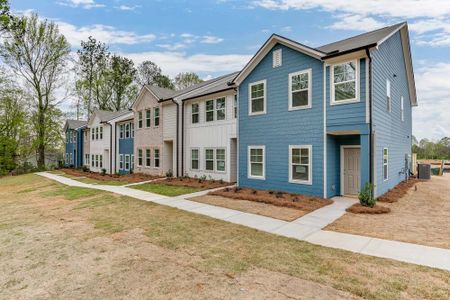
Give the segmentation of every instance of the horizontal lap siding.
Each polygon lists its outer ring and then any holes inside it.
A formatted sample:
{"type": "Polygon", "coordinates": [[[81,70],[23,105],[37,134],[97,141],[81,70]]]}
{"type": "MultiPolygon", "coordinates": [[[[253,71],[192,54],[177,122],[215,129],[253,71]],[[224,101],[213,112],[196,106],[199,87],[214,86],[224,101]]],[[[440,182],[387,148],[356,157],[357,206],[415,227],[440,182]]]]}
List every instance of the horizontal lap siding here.
{"type": "Polygon", "coordinates": [[[300,193],[323,196],[323,72],[323,65],[320,61],[281,45],[275,45],[273,50],[282,48],[282,67],[272,68],[272,50],[268,54],[241,84],[239,90],[239,185],[244,186],[263,189],[283,190],[296,193],[300,193]],[[288,111],[288,74],[312,68],[312,108],[308,109],[292,111],[288,111]],[[312,163],[312,185],[294,184],[289,182],[289,145],[312,145],[313,156],[312,163]],[[267,114],[254,116],[248,116],[248,85],[253,82],[267,79],[267,114]],[[265,155],[266,161],[265,172],[265,180],[247,179],[247,171],[248,145],[264,145],[266,149],[265,155]]]}
{"type": "Polygon", "coordinates": [[[373,52],[373,122],[376,138],[376,154],[376,161],[375,165],[376,169],[376,192],[378,196],[384,193],[393,187],[401,181],[405,179],[405,174],[400,173],[404,167],[405,163],[405,154],[411,155],[412,118],[410,101],[400,33],[398,32],[380,46],[379,49],[373,52]],[[389,147],[389,181],[383,181],[383,167],[382,152],[384,147],[389,147]],[[386,107],[386,79],[390,79],[391,83],[391,113],[387,112],[386,107]],[[404,122],[401,121],[400,104],[400,99],[402,95],[404,98],[404,114],[405,118],[404,122]]]}

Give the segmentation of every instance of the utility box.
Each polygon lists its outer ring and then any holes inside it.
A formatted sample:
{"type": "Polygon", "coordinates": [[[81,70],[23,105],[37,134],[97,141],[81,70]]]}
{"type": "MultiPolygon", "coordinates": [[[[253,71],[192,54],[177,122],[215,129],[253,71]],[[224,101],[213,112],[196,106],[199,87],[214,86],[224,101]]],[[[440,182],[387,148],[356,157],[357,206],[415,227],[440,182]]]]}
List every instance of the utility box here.
{"type": "Polygon", "coordinates": [[[418,179],[422,179],[427,180],[431,179],[431,165],[429,164],[418,164],[418,179]]]}

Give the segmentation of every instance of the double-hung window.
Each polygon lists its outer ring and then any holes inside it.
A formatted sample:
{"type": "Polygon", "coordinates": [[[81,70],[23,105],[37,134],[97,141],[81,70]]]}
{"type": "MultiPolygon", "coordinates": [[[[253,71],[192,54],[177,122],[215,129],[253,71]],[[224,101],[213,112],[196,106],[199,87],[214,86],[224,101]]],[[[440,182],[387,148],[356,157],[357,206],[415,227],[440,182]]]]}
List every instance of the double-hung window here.
{"type": "Polygon", "coordinates": [[[220,149],[216,149],[216,153],[215,157],[216,163],[216,171],[223,172],[225,172],[225,168],[226,164],[225,162],[226,160],[225,149],[224,149],[218,148],[220,149]]]}
{"type": "Polygon", "coordinates": [[[91,166],[94,167],[95,167],[95,158],[93,154],[91,156],[91,166]]]}
{"type": "Polygon", "coordinates": [[[214,149],[205,149],[205,170],[210,171],[214,171],[214,149]]]}
{"type": "Polygon", "coordinates": [[[295,146],[291,145],[289,148],[289,181],[293,183],[310,184],[312,183],[312,168],[311,164],[312,160],[312,145],[299,146],[295,146]]]}
{"type": "Polygon", "coordinates": [[[311,108],[311,98],[312,100],[311,91],[311,76],[313,70],[309,69],[289,74],[289,110],[301,109],[306,108],[311,108]]]}
{"type": "Polygon", "coordinates": [[[389,153],[388,148],[383,148],[383,177],[384,181],[388,180],[388,167],[389,153]]]}
{"type": "Polygon", "coordinates": [[[94,140],[95,138],[95,129],[93,128],[89,129],[91,130],[91,140],[94,140]]]}
{"type": "Polygon", "coordinates": [[[138,114],[138,127],[139,129],[143,127],[143,115],[142,111],[139,111],[138,114]]]}
{"type": "Polygon", "coordinates": [[[151,151],[150,149],[146,149],[146,162],[145,166],[148,167],[152,166],[151,165],[151,151]]]}
{"type": "Polygon", "coordinates": [[[225,97],[220,98],[216,99],[216,120],[225,120],[226,116],[226,101],[225,97]]]}
{"type": "Polygon", "coordinates": [[[265,146],[248,146],[248,176],[249,178],[258,179],[265,179],[265,146]]]}
{"type": "Polygon", "coordinates": [[[386,82],[386,110],[387,112],[391,112],[391,83],[389,79],[387,79],[386,82]]]}
{"type": "Polygon", "coordinates": [[[122,170],[123,168],[123,154],[120,154],[119,157],[119,169],[122,170]]]}
{"type": "Polygon", "coordinates": [[[148,109],[146,111],[146,126],[148,129],[151,125],[151,111],[152,110],[148,109]]]}
{"type": "Polygon", "coordinates": [[[70,163],[72,166],[73,162],[73,153],[70,153],[70,163]]]}
{"type": "Polygon", "coordinates": [[[157,147],[155,150],[154,148],[154,166],[155,168],[159,168],[160,166],[160,151],[157,147]]]}
{"type": "Polygon", "coordinates": [[[191,149],[191,169],[194,170],[198,170],[199,168],[199,150],[197,149],[191,149]]]}
{"type": "Polygon", "coordinates": [[[99,127],[97,127],[95,128],[96,134],[96,140],[100,139],[99,138],[99,127]]]}
{"type": "Polygon", "coordinates": [[[142,166],[143,164],[143,151],[142,149],[138,149],[138,166],[142,166]]]}
{"type": "Polygon", "coordinates": [[[98,168],[99,166],[99,155],[95,155],[95,167],[98,168]]]}
{"type": "Polygon", "coordinates": [[[331,90],[331,104],[339,104],[357,102],[359,101],[358,96],[358,60],[348,62],[331,66],[331,77],[332,81],[331,90]]]}
{"type": "Polygon", "coordinates": [[[130,125],[128,122],[125,126],[125,138],[128,138],[126,139],[130,138],[130,125]]]}
{"type": "Polygon", "coordinates": [[[197,103],[195,103],[191,105],[191,123],[194,124],[199,123],[199,104],[197,103]]]}
{"type": "Polygon", "coordinates": [[[157,127],[159,126],[160,118],[160,111],[159,107],[155,107],[154,110],[154,126],[157,127]]]}
{"type": "Polygon", "coordinates": [[[100,160],[99,165],[100,168],[104,167],[103,166],[103,155],[99,155],[100,160]]]}
{"type": "Polygon", "coordinates": [[[206,118],[205,116],[206,122],[214,121],[214,100],[207,100],[205,104],[205,110],[206,118]]]}
{"type": "Polygon", "coordinates": [[[100,127],[99,132],[100,130],[100,140],[104,139],[103,138],[103,127],[100,127]]]}
{"type": "Polygon", "coordinates": [[[233,110],[234,118],[237,118],[238,112],[238,100],[237,95],[234,95],[234,103],[233,110]]]}
{"type": "Polygon", "coordinates": [[[124,137],[124,125],[122,124],[120,124],[119,127],[120,132],[119,137],[121,139],[125,138],[124,137]]]}
{"type": "Polygon", "coordinates": [[[131,133],[131,138],[134,138],[134,122],[132,122],[130,123],[131,133]]]}
{"type": "Polygon", "coordinates": [[[255,115],[262,114],[266,113],[266,80],[262,80],[262,81],[255,82],[249,84],[249,115],[255,115]]]}
{"type": "Polygon", "coordinates": [[[128,155],[125,155],[125,170],[128,171],[130,170],[130,155],[126,154],[128,155]]]}
{"type": "Polygon", "coordinates": [[[134,156],[132,153],[131,157],[130,161],[131,159],[131,170],[134,170],[134,156]]]}
{"type": "Polygon", "coordinates": [[[73,134],[73,143],[76,143],[77,137],[77,132],[74,131],[73,134]]]}
{"type": "Polygon", "coordinates": [[[400,105],[401,121],[404,121],[404,97],[402,96],[401,98],[400,105]]]}

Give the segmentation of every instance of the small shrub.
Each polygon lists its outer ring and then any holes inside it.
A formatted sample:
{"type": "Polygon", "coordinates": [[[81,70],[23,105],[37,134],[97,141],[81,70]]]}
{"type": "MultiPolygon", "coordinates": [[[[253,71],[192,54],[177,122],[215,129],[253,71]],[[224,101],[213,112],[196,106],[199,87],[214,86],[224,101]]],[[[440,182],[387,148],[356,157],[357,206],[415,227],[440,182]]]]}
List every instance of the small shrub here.
{"type": "Polygon", "coordinates": [[[364,187],[359,193],[358,197],[361,205],[363,206],[370,207],[374,207],[375,203],[376,205],[376,200],[373,196],[373,184],[366,182],[365,186],[364,187]]]}
{"type": "Polygon", "coordinates": [[[224,192],[230,192],[230,188],[226,188],[225,187],[224,192]]]}
{"type": "Polygon", "coordinates": [[[101,175],[104,176],[106,175],[106,170],[107,169],[103,168],[101,170],[101,175]]]}
{"type": "Polygon", "coordinates": [[[165,173],[166,177],[171,178],[173,177],[173,171],[169,169],[166,173],[166,175],[165,173]]]}
{"type": "Polygon", "coordinates": [[[233,193],[240,193],[238,192],[242,189],[239,187],[235,187],[233,191],[235,192],[233,193]]]}
{"type": "Polygon", "coordinates": [[[297,198],[296,196],[292,198],[292,201],[295,202],[299,202],[298,196],[297,198]]]}
{"type": "Polygon", "coordinates": [[[85,172],[89,172],[90,170],[88,166],[84,165],[82,167],[82,171],[85,172]]]}
{"type": "Polygon", "coordinates": [[[273,190],[269,190],[268,193],[272,195],[273,193],[274,195],[274,191],[273,190]]]}
{"type": "Polygon", "coordinates": [[[198,182],[201,183],[205,181],[207,177],[205,176],[207,175],[204,175],[200,177],[198,182]]]}
{"type": "Polygon", "coordinates": [[[258,194],[257,193],[257,190],[253,190],[250,192],[254,195],[258,194]]]}
{"type": "Polygon", "coordinates": [[[224,182],[223,179],[220,179],[219,182],[221,184],[225,183],[224,182]]]}
{"type": "Polygon", "coordinates": [[[276,198],[283,198],[283,192],[279,191],[277,192],[276,192],[275,196],[276,194],[276,198]]]}

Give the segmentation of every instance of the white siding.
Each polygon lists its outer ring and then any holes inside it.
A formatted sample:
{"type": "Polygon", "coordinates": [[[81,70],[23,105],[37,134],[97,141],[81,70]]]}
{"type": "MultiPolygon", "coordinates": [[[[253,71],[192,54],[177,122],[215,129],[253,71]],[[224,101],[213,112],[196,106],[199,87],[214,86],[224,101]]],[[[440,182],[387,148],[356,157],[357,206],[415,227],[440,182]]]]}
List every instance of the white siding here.
{"type": "Polygon", "coordinates": [[[90,170],[94,172],[101,172],[102,169],[106,169],[107,173],[110,173],[110,126],[106,124],[101,124],[100,119],[96,116],[94,116],[94,119],[90,120],[88,125],[89,129],[98,127],[103,127],[103,138],[98,140],[92,140],[91,131],[89,130],[90,148],[89,152],[91,156],[94,155],[103,155],[102,167],[92,167],[92,163],[90,166],[90,170]]]}

